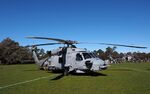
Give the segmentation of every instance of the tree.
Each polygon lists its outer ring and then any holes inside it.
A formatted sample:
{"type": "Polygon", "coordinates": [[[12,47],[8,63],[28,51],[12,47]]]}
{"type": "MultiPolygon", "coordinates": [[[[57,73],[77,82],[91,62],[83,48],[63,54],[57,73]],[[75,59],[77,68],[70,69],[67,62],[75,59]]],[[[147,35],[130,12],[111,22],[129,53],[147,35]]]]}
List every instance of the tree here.
{"type": "Polygon", "coordinates": [[[30,60],[32,59],[32,55],[30,51],[28,51],[30,50],[24,47],[20,46],[19,47],[19,43],[14,41],[9,38],[7,38],[3,40],[0,44],[0,52],[1,50],[0,56],[0,60],[2,64],[12,64],[21,63],[23,59],[24,60],[30,60]]]}
{"type": "Polygon", "coordinates": [[[112,56],[113,59],[116,59],[120,57],[118,52],[116,51],[114,51],[111,56],[112,56]]]}
{"type": "Polygon", "coordinates": [[[104,51],[100,49],[96,51],[97,55],[103,60],[105,60],[107,58],[104,51]]]}
{"type": "Polygon", "coordinates": [[[117,52],[114,53],[114,52],[116,48],[117,47],[110,48],[112,47],[107,47],[105,53],[107,57],[108,60],[110,57],[110,56],[113,57],[113,53],[116,54],[117,52]]]}

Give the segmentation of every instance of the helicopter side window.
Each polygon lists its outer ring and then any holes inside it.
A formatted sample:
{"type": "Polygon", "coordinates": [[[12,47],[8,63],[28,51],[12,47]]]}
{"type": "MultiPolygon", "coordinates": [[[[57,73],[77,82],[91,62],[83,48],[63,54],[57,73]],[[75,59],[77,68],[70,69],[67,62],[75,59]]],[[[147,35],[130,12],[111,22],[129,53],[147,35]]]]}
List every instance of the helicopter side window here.
{"type": "Polygon", "coordinates": [[[59,63],[62,63],[63,61],[62,57],[59,57],[59,63]]]}
{"type": "Polygon", "coordinates": [[[78,53],[77,55],[76,53],[76,61],[82,61],[83,60],[82,56],[78,53]]]}
{"type": "Polygon", "coordinates": [[[83,53],[83,55],[85,59],[92,58],[90,55],[91,54],[85,53],[83,53]]]}

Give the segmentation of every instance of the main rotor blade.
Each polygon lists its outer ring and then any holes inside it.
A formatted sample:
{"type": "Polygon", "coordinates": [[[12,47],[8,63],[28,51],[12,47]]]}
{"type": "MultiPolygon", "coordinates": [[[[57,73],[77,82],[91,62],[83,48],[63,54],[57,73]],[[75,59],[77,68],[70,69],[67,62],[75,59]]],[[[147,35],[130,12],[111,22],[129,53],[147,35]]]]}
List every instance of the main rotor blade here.
{"type": "Polygon", "coordinates": [[[66,40],[54,38],[50,38],[42,37],[36,37],[30,36],[25,38],[37,39],[43,39],[48,40],[52,40],[60,42],[65,42],[66,40]]]}
{"type": "MultiPolygon", "coordinates": [[[[84,43],[89,44],[95,44],[106,45],[119,46],[125,47],[136,48],[141,48],[146,49],[147,47],[140,46],[130,45],[117,44],[105,43],[92,43],[84,42],[80,42],[69,40],[65,40],[56,38],[52,38],[40,37],[35,37],[31,36],[33,37],[28,37],[26,38],[36,39],[40,39],[53,40],[59,42],[61,45],[61,43],[66,44],[72,45],[73,44],[82,44],[82,43],[86,44],[84,43]]],[[[49,45],[54,45],[52,44],[48,44],[49,45]]],[[[42,45],[38,45],[36,46],[40,46],[42,45]]],[[[46,44],[44,44],[44,45],[48,45],[46,44]]]]}
{"type": "Polygon", "coordinates": [[[119,46],[126,47],[137,48],[141,48],[146,49],[147,47],[140,46],[128,45],[116,44],[103,43],[98,43],[102,45],[106,45],[119,46]]]}
{"type": "Polygon", "coordinates": [[[34,37],[30,36],[32,37],[25,37],[28,38],[35,39],[39,39],[52,40],[57,41],[64,44],[77,44],[78,42],[77,41],[67,40],[60,39],[56,38],[52,38],[40,37],[34,37]]]}
{"type": "Polygon", "coordinates": [[[39,46],[52,45],[59,44],[63,44],[61,43],[44,43],[46,44],[41,44],[29,45],[25,47],[30,47],[39,46]]]}
{"type": "MultiPolygon", "coordinates": [[[[117,46],[126,47],[135,48],[139,48],[146,49],[147,47],[140,46],[130,45],[117,44],[105,43],[90,43],[86,42],[88,43],[84,42],[81,42],[82,45],[82,43],[91,44],[95,44],[106,45],[117,46]]],[[[79,44],[80,44],[80,43],[79,42],[79,44]]]]}

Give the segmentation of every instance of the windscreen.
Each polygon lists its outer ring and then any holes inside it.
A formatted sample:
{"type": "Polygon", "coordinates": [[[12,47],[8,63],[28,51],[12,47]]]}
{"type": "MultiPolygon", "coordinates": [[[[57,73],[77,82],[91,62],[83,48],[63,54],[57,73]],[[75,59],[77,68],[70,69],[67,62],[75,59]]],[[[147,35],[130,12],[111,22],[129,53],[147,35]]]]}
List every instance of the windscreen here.
{"type": "Polygon", "coordinates": [[[83,53],[83,55],[85,59],[92,58],[90,54],[88,53],[83,53]]]}
{"type": "Polygon", "coordinates": [[[89,53],[92,58],[96,58],[96,57],[93,53],[89,53]]]}

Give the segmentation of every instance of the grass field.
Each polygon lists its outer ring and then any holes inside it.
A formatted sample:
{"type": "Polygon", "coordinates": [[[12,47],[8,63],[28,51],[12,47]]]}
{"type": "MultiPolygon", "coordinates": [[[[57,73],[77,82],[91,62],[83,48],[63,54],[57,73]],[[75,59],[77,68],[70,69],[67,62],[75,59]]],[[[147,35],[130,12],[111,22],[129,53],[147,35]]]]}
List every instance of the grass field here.
{"type": "Polygon", "coordinates": [[[88,75],[71,75],[61,78],[62,79],[53,80],[51,80],[59,75],[60,74],[50,73],[49,73],[45,71],[38,70],[36,65],[32,64],[26,65],[0,65],[0,94],[150,94],[150,63],[139,63],[135,64],[131,63],[125,63],[123,64],[112,64],[108,69],[108,70],[101,71],[100,70],[99,75],[92,76],[88,75]]]}

